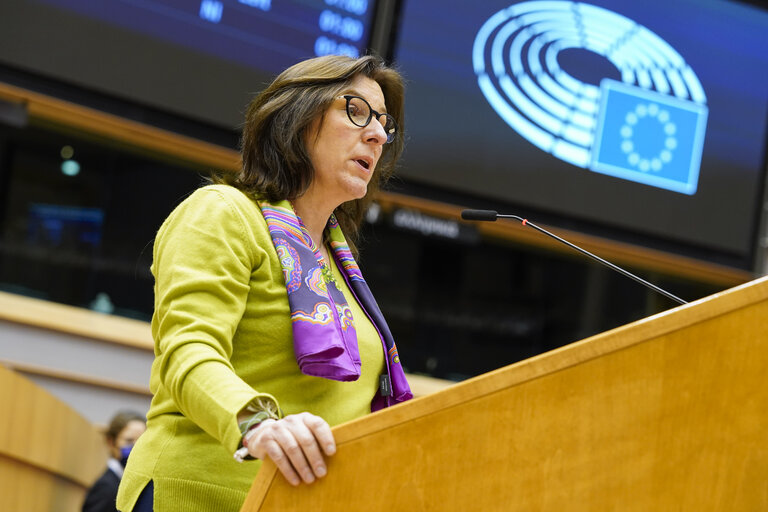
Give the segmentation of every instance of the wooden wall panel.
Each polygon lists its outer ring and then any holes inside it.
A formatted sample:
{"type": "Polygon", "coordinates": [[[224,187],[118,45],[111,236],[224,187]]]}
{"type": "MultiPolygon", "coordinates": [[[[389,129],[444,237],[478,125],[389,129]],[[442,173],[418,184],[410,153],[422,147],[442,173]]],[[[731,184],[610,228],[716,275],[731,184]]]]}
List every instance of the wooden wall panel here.
{"type": "Polygon", "coordinates": [[[0,509],[8,511],[41,512],[75,512],[80,510],[82,505],[86,488],[69,480],[11,458],[0,455],[0,495],[2,502],[0,509]]]}
{"type": "Polygon", "coordinates": [[[99,431],[71,408],[23,377],[0,365],[0,426],[0,509],[46,512],[52,510],[77,510],[72,505],[81,503],[85,492],[106,466],[106,452],[103,437],[99,431]],[[14,503],[19,505],[5,508],[7,503],[14,503]]]}

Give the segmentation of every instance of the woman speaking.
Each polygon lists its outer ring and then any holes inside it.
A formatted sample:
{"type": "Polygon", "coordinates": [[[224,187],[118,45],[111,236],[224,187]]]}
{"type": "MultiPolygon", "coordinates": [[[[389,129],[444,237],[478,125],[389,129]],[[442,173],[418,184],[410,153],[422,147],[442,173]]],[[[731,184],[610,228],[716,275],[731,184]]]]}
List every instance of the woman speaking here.
{"type": "Polygon", "coordinates": [[[325,459],[336,451],[330,427],[411,398],[392,336],[355,260],[354,239],[371,196],[391,174],[402,148],[403,82],[399,74],[375,57],[352,58],[331,55],[301,62],[285,71],[248,106],[242,138],[242,171],[195,191],[168,216],[155,239],[152,270],[155,277],[155,311],[151,322],[156,354],[149,383],[154,395],[147,417],[147,430],[134,447],[123,476],[117,500],[119,511],[239,511],[263,458],[269,457],[291,484],[309,483],[327,474],[325,459]]]}

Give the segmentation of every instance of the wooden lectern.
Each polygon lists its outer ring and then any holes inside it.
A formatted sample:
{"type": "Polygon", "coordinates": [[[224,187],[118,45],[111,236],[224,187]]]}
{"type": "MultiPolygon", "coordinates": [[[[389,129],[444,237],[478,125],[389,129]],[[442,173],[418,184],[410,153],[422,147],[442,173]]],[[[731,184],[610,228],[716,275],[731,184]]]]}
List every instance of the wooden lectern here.
{"type": "Polygon", "coordinates": [[[764,278],[455,385],[442,391],[333,428],[339,449],[329,461],[329,476],[309,486],[291,487],[271,462],[265,462],[244,504],[242,511],[560,511],[747,511],[768,509],[768,280],[764,278]]]}

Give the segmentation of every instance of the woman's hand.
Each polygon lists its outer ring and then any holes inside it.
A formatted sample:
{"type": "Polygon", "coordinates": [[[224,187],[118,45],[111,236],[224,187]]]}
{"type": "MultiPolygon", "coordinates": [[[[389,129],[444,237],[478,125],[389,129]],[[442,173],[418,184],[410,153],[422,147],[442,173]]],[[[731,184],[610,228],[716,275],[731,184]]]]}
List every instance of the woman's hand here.
{"type": "Polygon", "coordinates": [[[311,483],[317,478],[325,476],[327,469],[323,455],[333,455],[337,448],[329,426],[325,420],[312,414],[305,412],[288,416],[279,420],[268,419],[259,424],[248,439],[247,446],[250,455],[263,460],[268,457],[273,461],[291,485],[299,485],[300,481],[311,483]]]}

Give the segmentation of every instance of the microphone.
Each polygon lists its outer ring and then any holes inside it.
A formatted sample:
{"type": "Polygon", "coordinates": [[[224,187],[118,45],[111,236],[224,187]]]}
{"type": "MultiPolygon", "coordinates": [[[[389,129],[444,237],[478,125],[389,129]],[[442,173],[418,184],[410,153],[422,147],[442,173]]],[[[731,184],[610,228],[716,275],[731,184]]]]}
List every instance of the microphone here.
{"type": "Polygon", "coordinates": [[[480,221],[495,221],[499,216],[496,211],[486,210],[480,210],[466,209],[461,212],[461,218],[465,220],[480,221]]]}
{"type": "Polygon", "coordinates": [[[639,277],[616,265],[607,261],[576,245],[536,225],[521,217],[515,215],[499,214],[495,211],[489,210],[478,210],[466,209],[461,212],[461,218],[465,220],[482,221],[495,221],[499,218],[509,218],[519,220],[523,226],[528,226],[576,250],[615,271],[640,283],[656,292],[661,294],[668,298],[681,304],[687,304],[687,302],[665,290],[639,277]]]}

